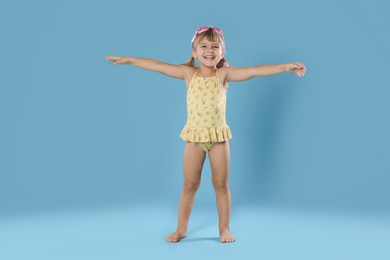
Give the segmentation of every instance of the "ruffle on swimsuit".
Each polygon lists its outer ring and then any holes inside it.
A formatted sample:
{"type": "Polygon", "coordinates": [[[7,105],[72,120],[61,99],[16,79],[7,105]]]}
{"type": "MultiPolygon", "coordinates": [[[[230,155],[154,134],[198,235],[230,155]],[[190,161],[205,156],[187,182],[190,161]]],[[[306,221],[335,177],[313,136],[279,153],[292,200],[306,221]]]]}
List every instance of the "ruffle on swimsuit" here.
{"type": "Polygon", "coordinates": [[[196,75],[198,71],[195,71],[187,90],[187,120],[185,125],[179,136],[185,141],[196,142],[222,142],[233,138],[229,127],[226,122],[226,117],[225,113],[226,109],[226,89],[223,85],[218,75],[218,70],[215,76],[209,77],[200,77],[196,75]]]}
{"type": "Polygon", "coordinates": [[[181,138],[186,141],[197,142],[222,142],[227,140],[232,139],[232,135],[230,129],[228,125],[225,126],[220,128],[194,128],[187,126],[185,126],[180,135],[181,138]]]}

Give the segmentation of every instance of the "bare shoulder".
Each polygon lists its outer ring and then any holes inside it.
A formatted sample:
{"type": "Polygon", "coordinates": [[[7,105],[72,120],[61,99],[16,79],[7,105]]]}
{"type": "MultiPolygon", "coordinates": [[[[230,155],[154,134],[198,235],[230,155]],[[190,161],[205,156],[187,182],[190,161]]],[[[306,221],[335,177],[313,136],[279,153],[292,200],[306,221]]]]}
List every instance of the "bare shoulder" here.
{"type": "Polygon", "coordinates": [[[193,67],[185,64],[180,64],[182,65],[178,65],[184,70],[185,76],[187,78],[192,78],[192,77],[196,70],[197,69],[193,67]]]}
{"type": "Polygon", "coordinates": [[[184,79],[186,83],[187,87],[188,87],[193,76],[196,70],[197,69],[193,67],[185,64],[180,64],[182,65],[178,65],[184,70],[185,77],[184,75],[184,79]]]}
{"type": "Polygon", "coordinates": [[[226,86],[228,84],[228,80],[229,68],[231,67],[227,67],[225,66],[223,67],[218,69],[218,74],[224,86],[226,86]]]}

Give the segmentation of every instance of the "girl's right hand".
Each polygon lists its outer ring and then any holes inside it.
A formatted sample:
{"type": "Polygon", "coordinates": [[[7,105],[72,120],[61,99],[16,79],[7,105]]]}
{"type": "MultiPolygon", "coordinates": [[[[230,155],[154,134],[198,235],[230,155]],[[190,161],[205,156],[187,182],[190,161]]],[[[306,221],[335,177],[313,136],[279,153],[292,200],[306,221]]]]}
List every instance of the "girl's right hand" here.
{"type": "Polygon", "coordinates": [[[292,62],[285,64],[286,72],[292,72],[299,76],[300,77],[304,76],[306,69],[305,65],[299,62],[292,62]]]}
{"type": "Polygon", "coordinates": [[[106,61],[113,61],[114,64],[126,64],[126,57],[116,56],[106,56],[106,61]]]}

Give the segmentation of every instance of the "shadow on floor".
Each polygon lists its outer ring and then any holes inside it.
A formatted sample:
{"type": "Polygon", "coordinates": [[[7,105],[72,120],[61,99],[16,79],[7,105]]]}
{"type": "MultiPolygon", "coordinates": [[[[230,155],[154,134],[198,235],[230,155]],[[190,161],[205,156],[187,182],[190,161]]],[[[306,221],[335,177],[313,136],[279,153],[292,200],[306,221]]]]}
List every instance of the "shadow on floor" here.
{"type": "Polygon", "coordinates": [[[180,241],[180,243],[195,242],[211,241],[215,242],[220,243],[220,238],[218,237],[197,237],[193,238],[185,238],[180,241]]]}

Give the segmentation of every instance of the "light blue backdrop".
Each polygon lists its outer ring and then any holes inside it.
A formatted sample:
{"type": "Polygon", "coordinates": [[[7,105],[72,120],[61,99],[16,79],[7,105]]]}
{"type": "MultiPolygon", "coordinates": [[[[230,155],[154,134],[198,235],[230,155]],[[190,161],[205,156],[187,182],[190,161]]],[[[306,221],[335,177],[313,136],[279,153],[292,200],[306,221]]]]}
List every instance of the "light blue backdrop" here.
{"type": "MultiPolygon", "coordinates": [[[[184,143],[178,136],[186,121],[185,85],[182,81],[130,66],[114,65],[105,61],[107,54],[155,58],[174,64],[184,63],[190,55],[190,41],[195,28],[210,24],[221,28],[225,33],[228,59],[232,66],[246,66],[301,61],[308,69],[304,78],[288,74],[253,79],[249,81],[230,84],[228,92],[227,121],[232,131],[230,181],[234,206],[272,204],[295,206],[328,207],[367,210],[390,209],[389,175],[390,171],[389,75],[390,45],[388,11],[390,6],[386,1],[187,1],[9,1],[2,1],[0,7],[1,46],[0,51],[0,202],[1,216],[56,210],[115,205],[158,204],[177,206],[182,182],[182,159],[184,143]]],[[[215,204],[214,192],[210,183],[210,167],[207,159],[196,205],[215,204]]]]}

